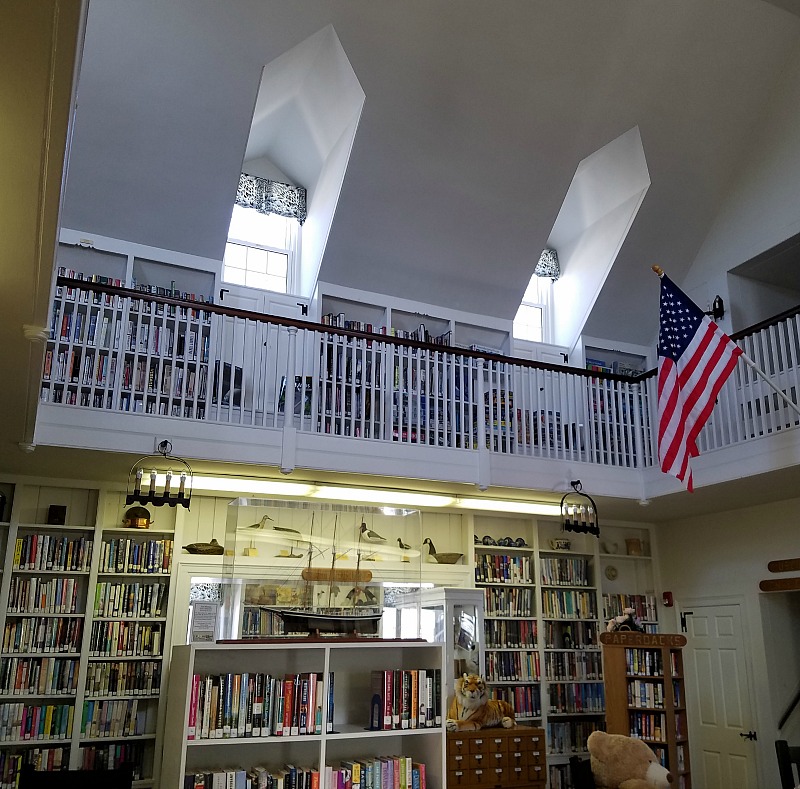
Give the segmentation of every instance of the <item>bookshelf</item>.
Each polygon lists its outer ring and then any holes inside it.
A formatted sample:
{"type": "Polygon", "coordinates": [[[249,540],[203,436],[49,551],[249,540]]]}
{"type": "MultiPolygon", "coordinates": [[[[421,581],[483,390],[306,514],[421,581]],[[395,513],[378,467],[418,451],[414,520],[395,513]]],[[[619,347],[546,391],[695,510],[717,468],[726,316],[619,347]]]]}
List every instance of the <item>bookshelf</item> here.
{"type": "Polygon", "coordinates": [[[213,364],[214,329],[211,315],[199,306],[213,300],[214,274],[122,253],[62,242],[59,246],[57,274],[96,283],[132,287],[149,294],[175,295],[198,303],[198,309],[151,304],[83,290],[79,299],[74,289],[55,287],[48,338],[45,349],[40,397],[41,402],[200,419],[205,418],[207,409],[220,403],[225,406],[230,395],[230,369],[219,370],[213,364]]]}
{"type": "Polygon", "coordinates": [[[658,615],[656,593],[656,576],[652,551],[652,535],[649,529],[644,528],[609,526],[604,525],[602,535],[599,541],[599,562],[602,593],[602,618],[605,623],[629,607],[634,609],[637,617],[648,632],[654,633],[658,631],[658,615]]]}
{"type": "MultiPolygon", "coordinates": [[[[548,700],[547,717],[548,754],[562,757],[584,752],[587,736],[602,724],[605,708],[602,665],[598,639],[599,624],[594,554],[576,551],[540,550],[538,560],[544,644],[544,676],[548,700]]],[[[555,763],[550,766],[550,783],[563,781],[566,764],[555,763]]]]}
{"type": "Polygon", "coordinates": [[[0,485],[8,504],[4,518],[4,569],[0,591],[2,602],[2,646],[0,650],[0,771],[4,785],[15,786],[20,766],[32,763],[37,769],[54,770],[68,767],[75,756],[76,735],[81,708],[82,648],[89,613],[87,609],[94,556],[94,515],[96,511],[96,495],[93,491],[61,489],[34,485],[0,485]]]}
{"type": "Polygon", "coordinates": [[[604,662],[607,706],[606,720],[608,732],[641,738],[652,748],[661,763],[671,771],[678,789],[691,789],[691,768],[689,754],[688,724],[682,649],[686,643],[686,637],[680,634],[653,634],[618,631],[601,635],[604,662]]]}
{"type": "Polygon", "coordinates": [[[533,549],[528,547],[512,547],[475,544],[475,585],[484,591],[485,678],[492,697],[512,703],[518,721],[541,720],[541,665],[539,648],[533,549]]]}
{"type": "MultiPolygon", "coordinates": [[[[227,642],[178,646],[173,649],[166,709],[164,752],[160,786],[164,789],[183,789],[186,774],[205,775],[222,769],[242,773],[261,767],[278,772],[290,764],[319,773],[320,789],[333,789],[331,772],[354,760],[369,761],[400,754],[415,764],[424,764],[427,780],[432,787],[444,785],[444,729],[441,723],[444,702],[440,699],[432,727],[371,729],[371,701],[373,697],[373,672],[398,671],[409,673],[444,671],[444,646],[417,641],[365,639],[305,639],[258,643],[227,642]],[[311,733],[300,734],[300,714],[296,733],[270,727],[265,737],[263,726],[255,737],[252,720],[248,736],[247,717],[253,717],[253,704],[247,705],[248,693],[244,693],[246,715],[242,737],[232,727],[226,732],[226,726],[233,723],[234,695],[224,695],[222,737],[203,737],[201,716],[201,736],[197,737],[197,688],[201,681],[222,676],[222,687],[237,674],[241,693],[243,674],[256,675],[266,673],[285,682],[287,676],[315,676],[315,698],[321,698],[320,725],[311,733]]],[[[214,694],[219,705],[219,690],[214,694]]]]}
{"type": "Polygon", "coordinates": [[[116,767],[130,764],[137,787],[155,786],[159,764],[161,722],[164,716],[160,706],[165,699],[164,674],[164,648],[168,642],[172,599],[170,594],[174,541],[174,530],[120,528],[111,526],[102,528],[91,608],[92,618],[86,648],[87,662],[79,736],[79,766],[86,767],[104,764],[116,767]]]}

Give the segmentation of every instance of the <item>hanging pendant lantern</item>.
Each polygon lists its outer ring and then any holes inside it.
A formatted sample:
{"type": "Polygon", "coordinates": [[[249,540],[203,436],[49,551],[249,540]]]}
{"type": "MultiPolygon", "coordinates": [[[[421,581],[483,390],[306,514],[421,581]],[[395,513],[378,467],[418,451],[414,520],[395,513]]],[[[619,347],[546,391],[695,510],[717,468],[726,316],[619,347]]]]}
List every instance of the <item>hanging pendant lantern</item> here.
{"type": "Polygon", "coordinates": [[[568,492],[562,497],[561,506],[562,527],[564,531],[570,531],[578,533],[586,533],[599,537],[599,524],[597,507],[594,501],[589,495],[582,492],[582,486],[580,480],[569,482],[573,490],[568,492]]]}
{"type": "Polygon", "coordinates": [[[180,505],[189,509],[192,490],[193,474],[190,465],[181,458],[171,455],[172,443],[165,440],[158,445],[158,455],[150,455],[140,458],[132,467],[129,473],[126,500],[126,505],[136,504],[159,506],[167,505],[173,507],[180,505]]]}

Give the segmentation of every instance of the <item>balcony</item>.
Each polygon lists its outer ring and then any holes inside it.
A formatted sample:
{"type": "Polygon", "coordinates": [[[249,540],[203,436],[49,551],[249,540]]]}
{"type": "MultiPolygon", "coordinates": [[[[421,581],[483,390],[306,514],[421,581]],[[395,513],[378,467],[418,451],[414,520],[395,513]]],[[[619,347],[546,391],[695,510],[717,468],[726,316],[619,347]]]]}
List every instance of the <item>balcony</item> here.
{"type": "MultiPolygon", "coordinates": [[[[678,490],[678,483],[658,471],[656,441],[656,383],[654,373],[630,378],[538,363],[431,343],[427,337],[408,339],[224,308],[215,305],[59,277],[45,356],[35,443],[147,454],[165,437],[180,455],[202,459],[272,465],[287,473],[297,468],[326,469],[477,484],[558,490],[569,477],[580,476],[608,494],[633,498],[678,490]]],[[[703,485],[793,463],[797,418],[750,368],[741,363],[720,394],[719,402],[700,437],[696,484],[703,485]],[[734,468],[744,443],[749,443],[746,473],[734,468]]],[[[781,390],[795,400],[798,384],[798,317],[793,311],[736,339],[781,390]]]]}

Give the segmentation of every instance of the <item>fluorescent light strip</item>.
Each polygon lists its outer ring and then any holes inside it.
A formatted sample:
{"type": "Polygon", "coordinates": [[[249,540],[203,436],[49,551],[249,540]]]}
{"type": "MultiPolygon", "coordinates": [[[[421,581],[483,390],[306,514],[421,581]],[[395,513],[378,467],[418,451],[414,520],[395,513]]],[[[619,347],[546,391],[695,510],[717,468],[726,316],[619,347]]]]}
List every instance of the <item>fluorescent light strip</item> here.
{"type": "Polygon", "coordinates": [[[276,481],[230,477],[212,477],[195,475],[193,479],[192,490],[197,491],[244,494],[262,494],[278,496],[302,497],[311,496],[316,487],[308,484],[276,481]]]}
{"type": "Polygon", "coordinates": [[[434,494],[425,494],[401,491],[324,486],[320,486],[310,495],[315,498],[330,499],[339,501],[358,502],[364,502],[389,506],[414,507],[443,507],[450,506],[456,501],[453,497],[434,494]]]}
{"type": "Polygon", "coordinates": [[[561,512],[560,505],[541,502],[530,502],[495,499],[465,498],[458,497],[454,506],[466,509],[511,513],[537,515],[547,515],[558,516],[561,512]]]}
{"type": "MultiPolygon", "coordinates": [[[[559,516],[561,511],[559,504],[530,501],[516,501],[501,499],[459,497],[385,489],[372,489],[330,486],[318,486],[311,484],[236,477],[211,477],[197,474],[193,479],[192,489],[196,492],[266,495],[281,497],[309,497],[333,501],[356,503],[366,503],[389,507],[434,508],[452,508],[491,512],[499,512],[526,515],[559,516]]],[[[163,479],[157,483],[163,485],[163,479]]]]}

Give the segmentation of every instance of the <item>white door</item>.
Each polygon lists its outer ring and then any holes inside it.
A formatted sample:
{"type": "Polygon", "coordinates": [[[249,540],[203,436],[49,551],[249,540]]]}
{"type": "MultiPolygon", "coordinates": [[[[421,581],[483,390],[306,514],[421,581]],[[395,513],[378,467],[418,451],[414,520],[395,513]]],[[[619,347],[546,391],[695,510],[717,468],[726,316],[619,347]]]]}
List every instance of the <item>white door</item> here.
{"type": "Polygon", "coordinates": [[[687,601],[682,607],[686,620],[687,645],[684,651],[684,670],[686,678],[692,784],[699,789],[757,789],[756,743],[746,736],[755,730],[750,678],[748,672],[740,602],[720,603],[687,601]]]}
{"type": "MultiPolygon", "coordinates": [[[[222,384],[227,392],[230,378],[233,385],[231,396],[222,393],[222,408],[219,416],[225,421],[271,425],[275,424],[275,405],[281,380],[286,376],[288,335],[285,328],[226,317],[219,325],[216,346],[217,358],[221,361],[224,371],[222,384]]],[[[229,308],[303,319],[305,302],[294,297],[227,283],[222,283],[219,294],[219,304],[229,308]]]]}

